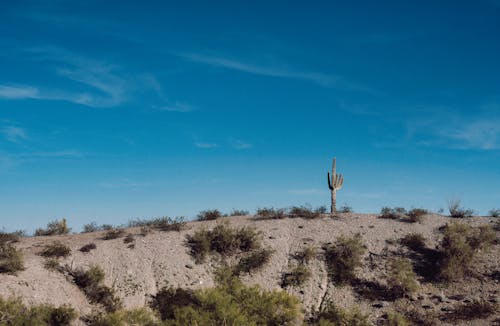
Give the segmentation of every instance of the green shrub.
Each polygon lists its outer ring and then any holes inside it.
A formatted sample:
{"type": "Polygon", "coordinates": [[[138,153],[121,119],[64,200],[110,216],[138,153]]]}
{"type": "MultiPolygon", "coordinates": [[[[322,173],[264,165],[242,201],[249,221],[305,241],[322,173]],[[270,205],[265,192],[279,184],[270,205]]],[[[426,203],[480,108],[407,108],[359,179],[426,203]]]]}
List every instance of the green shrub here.
{"type": "Polygon", "coordinates": [[[489,211],[489,216],[492,217],[500,217],[500,209],[493,209],[489,211]]]}
{"type": "Polygon", "coordinates": [[[317,256],[317,248],[313,246],[309,245],[310,246],[307,246],[303,249],[301,251],[297,252],[295,256],[299,260],[303,263],[307,264],[313,259],[317,256]]]}
{"type": "Polygon", "coordinates": [[[346,204],[342,205],[338,210],[340,213],[352,213],[353,211],[352,207],[346,204]]]}
{"type": "Polygon", "coordinates": [[[9,232],[0,231],[0,245],[1,245],[8,243],[12,243],[17,242],[21,239],[20,238],[24,236],[24,231],[19,231],[8,233],[9,232]]]}
{"type": "Polygon", "coordinates": [[[247,273],[249,274],[260,269],[269,262],[271,257],[274,252],[272,249],[263,248],[252,252],[241,258],[237,265],[234,272],[238,275],[242,273],[247,273]]]}
{"type": "MultiPolygon", "coordinates": [[[[187,223],[185,221],[184,217],[179,217],[171,218],[167,216],[164,217],[156,218],[149,220],[140,220],[140,219],[129,222],[129,227],[142,227],[140,228],[148,227],[152,229],[156,229],[162,231],[178,231],[178,232],[183,230],[187,227],[187,223]]],[[[146,231],[145,234],[150,233],[146,231]]]]}
{"type": "Polygon", "coordinates": [[[474,212],[473,210],[469,209],[465,209],[461,207],[461,201],[459,200],[450,200],[448,203],[448,208],[450,216],[450,217],[459,218],[464,218],[473,216],[474,212]]]}
{"type": "Polygon", "coordinates": [[[408,296],[415,292],[418,288],[418,284],[416,280],[416,275],[413,269],[411,262],[407,259],[403,258],[394,258],[389,261],[387,275],[387,282],[389,287],[392,294],[395,298],[399,298],[404,296],[408,296]]]}
{"type": "Polygon", "coordinates": [[[45,268],[50,271],[59,271],[60,269],[61,268],[58,260],[54,258],[49,258],[44,260],[44,268],[45,268]]]}
{"type": "Polygon", "coordinates": [[[383,207],[379,215],[379,218],[392,219],[398,219],[406,217],[407,212],[404,208],[400,207],[393,208],[387,207],[383,207]]]}
{"type": "Polygon", "coordinates": [[[67,222],[65,218],[61,219],[63,220],[58,221],[58,220],[50,222],[47,224],[47,228],[45,229],[40,228],[36,230],[34,235],[37,236],[43,236],[62,235],[67,234],[69,233],[71,229],[67,227],[67,222]]]}
{"type": "Polygon", "coordinates": [[[305,206],[292,206],[288,211],[288,217],[294,218],[295,217],[300,217],[308,219],[313,219],[321,217],[321,213],[317,210],[313,210],[312,208],[305,206]]]}
{"type": "Polygon", "coordinates": [[[82,319],[86,325],[91,326],[130,326],[134,325],[141,326],[159,326],[160,324],[158,318],[154,312],[147,308],[137,308],[129,310],[118,310],[114,312],[106,313],[96,313],[89,315],[83,317],[82,319]]]}
{"type": "Polygon", "coordinates": [[[230,282],[217,285],[216,287],[192,292],[181,289],[162,289],[152,300],[151,307],[160,313],[162,320],[165,320],[167,325],[239,325],[243,326],[258,325],[268,325],[272,326],[285,325],[297,325],[301,317],[300,305],[299,300],[283,291],[265,291],[256,286],[252,287],[243,285],[239,280],[232,278],[230,282]]]}
{"type": "Polygon", "coordinates": [[[72,276],[75,283],[86,295],[90,302],[100,304],[109,312],[113,312],[121,308],[121,303],[118,297],[116,297],[114,291],[110,288],[102,284],[105,275],[103,270],[97,266],[92,266],[86,271],[81,269],[71,270],[67,272],[72,276]]]}
{"type": "Polygon", "coordinates": [[[97,222],[92,222],[88,224],[85,224],[83,227],[82,233],[90,233],[99,231],[103,230],[95,223],[97,222]]]}
{"type": "Polygon", "coordinates": [[[287,213],[285,209],[265,208],[259,208],[256,213],[256,217],[263,219],[283,219],[287,217],[287,213]]]}
{"type": "Polygon", "coordinates": [[[207,255],[211,252],[216,252],[224,256],[228,256],[240,251],[246,252],[260,247],[260,233],[256,231],[252,228],[244,227],[240,229],[234,229],[230,227],[228,223],[219,223],[210,231],[203,229],[198,230],[192,235],[186,235],[186,243],[190,250],[190,254],[194,257],[196,262],[200,263],[204,261],[207,255]]]}
{"type": "Polygon", "coordinates": [[[496,236],[491,226],[483,226],[475,228],[465,224],[454,223],[445,227],[443,231],[444,235],[440,245],[443,256],[440,266],[441,267],[440,274],[441,278],[448,280],[456,279],[461,277],[467,272],[473,261],[473,259],[477,252],[487,249],[496,240],[496,236]]]}
{"type": "Polygon", "coordinates": [[[455,322],[461,320],[465,320],[484,319],[494,314],[499,310],[497,305],[484,300],[480,301],[476,300],[468,303],[460,303],[456,304],[450,312],[443,315],[440,319],[447,322],[455,322]]]}
{"type": "Polygon", "coordinates": [[[85,253],[92,251],[90,250],[93,250],[97,248],[97,247],[95,243],[90,243],[88,244],[87,244],[83,246],[78,250],[85,253]]]}
{"type": "Polygon", "coordinates": [[[110,240],[119,238],[123,236],[124,236],[125,232],[123,229],[110,229],[103,235],[102,240],[110,240]]]}
{"type": "Polygon", "coordinates": [[[396,312],[388,312],[386,317],[387,317],[386,321],[388,322],[384,325],[391,326],[410,326],[410,324],[406,318],[402,315],[396,312]]]}
{"type": "Polygon", "coordinates": [[[362,265],[362,257],[366,250],[363,244],[361,236],[358,234],[349,238],[342,236],[338,237],[333,245],[327,245],[324,247],[325,253],[325,258],[328,268],[328,272],[333,281],[339,284],[349,283],[355,279],[355,270],[362,265]]]}
{"type": "Polygon", "coordinates": [[[12,244],[8,243],[3,243],[5,244],[0,244],[0,273],[5,273],[9,274],[16,275],[18,271],[24,270],[23,257],[21,251],[17,250],[12,244]]]}
{"type": "Polygon", "coordinates": [[[197,216],[198,221],[202,221],[215,220],[223,216],[223,215],[220,211],[216,209],[211,209],[213,210],[205,210],[200,212],[197,216]]]}
{"type": "Polygon", "coordinates": [[[247,210],[245,210],[233,209],[229,214],[229,216],[245,216],[250,214],[251,213],[247,210]]]}
{"type": "Polygon", "coordinates": [[[289,271],[283,274],[282,277],[281,286],[284,288],[290,286],[300,286],[306,282],[310,278],[312,274],[308,267],[301,263],[296,266],[289,271]]]}
{"type": "Polygon", "coordinates": [[[418,233],[411,233],[406,235],[398,241],[401,243],[401,244],[415,251],[419,251],[426,247],[425,241],[426,241],[425,237],[422,234],[418,233]]]}
{"type": "Polygon", "coordinates": [[[407,212],[406,217],[404,217],[404,220],[414,223],[418,222],[419,223],[423,221],[424,216],[428,214],[428,211],[424,209],[420,208],[414,208],[407,212]]]}
{"type": "Polygon", "coordinates": [[[20,298],[8,299],[4,299],[0,297],[0,324],[10,326],[38,325],[55,326],[65,326],[70,325],[72,321],[76,319],[77,315],[74,309],[66,305],[61,306],[56,308],[50,305],[42,305],[30,307],[24,305],[20,298]]]}
{"type": "Polygon", "coordinates": [[[44,249],[39,253],[40,256],[47,257],[57,257],[57,258],[70,256],[69,255],[71,254],[71,250],[70,248],[59,241],[55,241],[50,244],[45,245],[44,249]]]}
{"type": "Polygon", "coordinates": [[[316,316],[313,325],[326,326],[369,326],[373,325],[368,320],[369,316],[361,312],[357,306],[348,310],[340,308],[333,304],[334,303],[329,302],[326,306],[319,311],[316,316]]]}

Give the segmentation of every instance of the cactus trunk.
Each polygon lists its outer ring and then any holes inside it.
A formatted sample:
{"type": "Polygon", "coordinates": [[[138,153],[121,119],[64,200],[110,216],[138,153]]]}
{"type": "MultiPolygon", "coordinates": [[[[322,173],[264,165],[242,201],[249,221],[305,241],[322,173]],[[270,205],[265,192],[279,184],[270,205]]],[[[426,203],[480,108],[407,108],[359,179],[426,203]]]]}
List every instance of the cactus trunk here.
{"type": "Polygon", "coordinates": [[[334,215],[336,212],[336,193],[335,189],[331,191],[331,215],[334,215]]]}
{"type": "Polygon", "coordinates": [[[333,217],[336,213],[336,191],[340,189],[342,189],[341,188],[343,184],[343,177],[341,174],[337,175],[336,172],[336,158],[333,158],[331,176],[329,171],[327,175],[328,179],[328,185],[331,192],[331,214],[333,217]]]}

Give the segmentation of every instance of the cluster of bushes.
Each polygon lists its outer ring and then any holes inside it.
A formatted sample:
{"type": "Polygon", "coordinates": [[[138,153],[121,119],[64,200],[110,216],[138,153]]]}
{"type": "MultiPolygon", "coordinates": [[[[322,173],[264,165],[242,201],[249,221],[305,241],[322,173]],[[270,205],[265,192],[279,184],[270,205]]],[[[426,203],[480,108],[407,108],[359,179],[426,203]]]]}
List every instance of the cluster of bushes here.
{"type": "Polygon", "coordinates": [[[96,222],[92,222],[88,224],[85,224],[83,227],[82,233],[89,233],[101,231],[105,231],[110,230],[114,228],[113,225],[107,224],[97,225],[97,223],[96,222]]]}
{"type": "Polygon", "coordinates": [[[362,258],[366,251],[366,249],[364,245],[360,234],[357,234],[351,237],[339,236],[333,244],[328,244],[323,247],[324,251],[324,255],[328,269],[328,274],[335,283],[340,284],[344,284],[352,282],[355,278],[355,270],[362,265],[362,258]]]}
{"type": "Polygon", "coordinates": [[[424,216],[428,214],[427,210],[420,208],[414,208],[408,211],[405,208],[401,207],[389,208],[391,207],[383,207],[379,215],[379,218],[392,219],[398,219],[407,222],[414,223],[423,221],[424,216]]]}
{"type": "Polygon", "coordinates": [[[327,210],[325,206],[323,206],[313,209],[308,206],[291,206],[293,207],[276,209],[274,208],[259,208],[256,213],[256,217],[262,219],[274,219],[295,218],[299,217],[309,219],[313,219],[318,218],[325,214],[327,210]]]}
{"type": "Polygon", "coordinates": [[[17,242],[19,241],[21,237],[25,236],[25,232],[23,231],[8,232],[0,231],[0,245],[8,243],[12,243],[17,242]]]}
{"type": "Polygon", "coordinates": [[[74,282],[86,295],[90,302],[100,304],[109,312],[114,312],[121,308],[121,302],[112,289],[103,284],[105,273],[99,266],[91,266],[88,270],[67,268],[68,274],[72,277],[74,282]]]}
{"type": "Polygon", "coordinates": [[[50,244],[45,245],[43,249],[39,254],[39,255],[47,258],[52,257],[58,258],[62,257],[66,257],[70,255],[71,254],[71,250],[70,248],[59,241],[55,241],[50,244]]]}
{"type": "Polygon", "coordinates": [[[124,236],[125,234],[125,233],[124,229],[118,228],[113,228],[105,232],[101,239],[104,240],[111,240],[119,238],[124,236]]]}
{"type": "Polygon", "coordinates": [[[162,231],[183,231],[186,227],[185,217],[177,217],[173,218],[166,216],[164,217],[156,218],[148,220],[143,220],[137,219],[139,220],[130,221],[128,225],[130,227],[136,227],[156,229],[162,231]]]}
{"type": "Polygon", "coordinates": [[[500,209],[493,209],[489,211],[489,216],[492,217],[500,217],[500,209]]]}
{"type": "Polygon", "coordinates": [[[257,232],[254,228],[245,227],[238,229],[234,229],[229,226],[228,223],[219,223],[211,230],[201,229],[196,231],[194,234],[186,236],[186,244],[190,249],[190,253],[194,258],[197,263],[203,262],[208,254],[212,252],[216,252],[224,256],[232,255],[238,251],[247,252],[260,247],[260,232],[257,232]]]}
{"type": "Polygon", "coordinates": [[[36,229],[35,233],[33,234],[36,236],[46,236],[61,235],[68,234],[72,230],[67,226],[67,222],[65,218],[61,219],[63,220],[57,221],[59,220],[53,221],[48,223],[46,229],[40,228],[36,229]]]}
{"type": "Polygon", "coordinates": [[[440,245],[442,256],[440,263],[440,277],[445,280],[451,280],[459,278],[463,276],[467,273],[472,263],[474,258],[479,251],[483,251],[489,248],[496,240],[496,235],[491,226],[485,225],[475,228],[465,224],[454,223],[446,226],[443,230],[444,235],[440,245]]]}
{"type": "Polygon", "coordinates": [[[20,298],[4,299],[0,297],[0,325],[36,325],[59,326],[68,326],[76,319],[77,315],[74,309],[68,306],[55,307],[50,305],[42,305],[30,307],[23,304],[20,298]]]}
{"type": "Polygon", "coordinates": [[[470,209],[466,209],[461,207],[461,201],[459,200],[450,200],[448,203],[448,208],[450,216],[450,217],[457,218],[462,218],[471,217],[474,215],[474,211],[470,209]]]}

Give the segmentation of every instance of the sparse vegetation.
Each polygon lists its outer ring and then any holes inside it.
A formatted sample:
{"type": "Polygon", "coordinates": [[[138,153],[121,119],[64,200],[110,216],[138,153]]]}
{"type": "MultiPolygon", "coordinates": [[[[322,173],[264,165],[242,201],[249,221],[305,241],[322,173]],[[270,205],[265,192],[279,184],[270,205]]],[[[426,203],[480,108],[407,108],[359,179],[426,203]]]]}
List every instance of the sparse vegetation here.
{"type": "Polygon", "coordinates": [[[257,218],[266,219],[283,219],[287,217],[286,211],[285,209],[265,208],[258,208],[256,214],[257,218]]]}
{"type": "Polygon", "coordinates": [[[97,248],[97,247],[95,243],[90,243],[88,244],[87,244],[83,246],[78,250],[85,253],[92,251],[90,250],[93,250],[97,248]]]}
{"type": "Polygon", "coordinates": [[[309,245],[300,251],[295,254],[296,258],[301,262],[307,264],[317,256],[317,248],[313,246],[309,245]]]}
{"type": "Polygon", "coordinates": [[[29,307],[23,304],[20,298],[4,299],[0,297],[0,324],[8,326],[40,325],[53,326],[69,326],[72,321],[76,319],[77,315],[74,309],[66,305],[61,306],[56,308],[50,305],[42,305],[29,307]]]}
{"type": "Polygon", "coordinates": [[[489,211],[489,216],[492,217],[500,217],[500,209],[493,209],[489,211]]]}
{"type": "Polygon", "coordinates": [[[245,216],[250,214],[251,213],[247,210],[233,209],[229,214],[229,216],[245,216]]]}
{"type": "Polygon", "coordinates": [[[185,229],[187,225],[184,217],[178,217],[172,218],[167,216],[163,216],[165,217],[156,218],[149,220],[140,220],[140,219],[129,222],[129,227],[141,227],[141,234],[145,234],[149,233],[150,229],[156,229],[162,231],[181,231],[185,229]]]}
{"type": "Polygon", "coordinates": [[[313,209],[311,207],[305,206],[292,206],[288,211],[288,212],[287,216],[292,218],[299,217],[305,218],[308,219],[313,219],[321,217],[321,210],[313,209]]]}
{"type": "Polygon", "coordinates": [[[387,282],[391,292],[394,298],[399,298],[404,296],[408,296],[415,292],[418,288],[418,284],[416,280],[416,275],[414,271],[411,263],[408,259],[402,258],[394,258],[389,261],[388,265],[387,278],[387,282]]]}
{"type": "Polygon", "coordinates": [[[450,312],[443,315],[440,319],[447,322],[455,322],[461,320],[466,320],[483,319],[488,317],[492,315],[498,311],[497,305],[483,300],[483,301],[476,300],[468,303],[460,303],[454,306],[454,307],[450,312]]]}
{"type": "Polygon", "coordinates": [[[48,258],[44,260],[44,268],[45,268],[50,271],[58,271],[60,270],[60,266],[59,261],[55,258],[48,258]]]}
{"type": "Polygon", "coordinates": [[[251,228],[245,227],[237,230],[230,227],[228,223],[219,223],[211,231],[203,229],[197,231],[192,235],[187,235],[186,239],[186,243],[190,250],[191,255],[194,257],[196,262],[200,263],[204,261],[207,255],[211,252],[216,252],[224,256],[232,255],[238,251],[246,252],[260,247],[260,240],[259,242],[260,233],[251,228]]]}
{"type": "Polygon", "coordinates": [[[75,270],[67,268],[68,273],[73,279],[75,283],[85,294],[92,303],[99,303],[109,312],[113,312],[121,308],[121,303],[119,298],[115,296],[114,290],[102,284],[105,275],[103,270],[97,266],[91,266],[88,270],[76,269],[75,270]]]}
{"type": "Polygon", "coordinates": [[[96,222],[92,222],[88,224],[85,224],[83,227],[82,233],[89,233],[101,231],[105,231],[110,230],[114,228],[113,225],[107,224],[97,225],[97,223],[96,222]]]}
{"type": "Polygon", "coordinates": [[[450,216],[450,217],[457,218],[462,218],[471,217],[474,215],[474,211],[470,209],[466,209],[461,207],[461,201],[459,200],[450,200],[448,203],[448,208],[450,216]]]}
{"type": "Polygon", "coordinates": [[[69,234],[69,233],[71,229],[67,227],[67,222],[65,218],[61,219],[63,220],[58,221],[58,220],[47,223],[47,229],[37,228],[34,234],[36,236],[47,236],[60,235],[69,234]]]}
{"type": "Polygon", "coordinates": [[[101,313],[97,312],[80,318],[89,326],[159,326],[160,324],[159,319],[153,311],[145,307],[144,307],[127,310],[123,309],[108,313],[101,313]]]}
{"type": "Polygon", "coordinates": [[[406,235],[398,241],[401,243],[401,244],[415,251],[419,251],[420,250],[426,246],[425,242],[426,240],[424,236],[422,234],[418,233],[411,233],[406,235]]]}
{"type": "Polygon", "coordinates": [[[379,215],[379,218],[392,219],[401,219],[406,217],[407,212],[405,208],[401,207],[389,208],[391,207],[383,207],[379,215]]]}
{"type": "Polygon", "coordinates": [[[366,250],[362,241],[361,235],[358,234],[351,237],[340,236],[333,245],[327,245],[324,247],[325,253],[325,258],[328,268],[328,272],[333,281],[339,284],[349,283],[355,279],[355,270],[362,265],[362,257],[366,250]]]}
{"type": "Polygon", "coordinates": [[[44,249],[39,253],[40,256],[47,257],[57,257],[55,258],[65,257],[69,256],[71,254],[71,250],[70,248],[59,241],[55,241],[50,244],[45,245],[44,249]]]}
{"type": "Polygon", "coordinates": [[[352,207],[347,204],[343,204],[339,209],[338,211],[341,213],[352,213],[353,211],[352,207]]]}
{"type": "Polygon", "coordinates": [[[11,243],[18,242],[22,236],[23,237],[25,235],[24,231],[19,231],[8,233],[9,232],[0,231],[0,245],[6,244],[7,243],[11,243]]]}
{"type": "Polygon", "coordinates": [[[424,216],[428,214],[428,212],[426,209],[418,208],[414,208],[407,212],[407,213],[405,217],[404,216],[404,220],[413,223],[417,223],[415,222],[421,223],[423,220],[424,216]]]}
{"type": "Polygon", "coordinates": [[[106,240],[110,240],[119,238],[124,236],[125,232],[123,229],[111,229],[107,231],[106,232],[101,239],[106,240]]]}
{"type": "Polygon", "coordinates": [[[167,325],[239,325],[243,326],[258,325],[268,325],[272,326],[297,324],[301,319],[300,304],[297,298],[282,291],[265,291],[256,286],[251,287],[243,285],[238,279],[230,278],[226,283],[220,284],[213,288],[193,291],[181,289],[167,288],[162,289],[152,298],[151,306],[154,310],[159,311],[162,320],[167,321],[167,325]]]}
{"type": "Polygon", "coordinates": [[[221,217],[223,217],[223,215],[220,211],[216,209],[211,209],[213,210],[205,210],[198,213],[197,217],[198,221],[202,221],[215,220],[221,217]]]}
{"type": "Polygon", "coordinates": [[[134,242],[135,240],[134,235],[130,233],[124,238],[123,242],[126,244],[129,244],[134,242]]]}
{"type": "Polygon", "coordinates": [[[18,250],[10,243],[0,244],[0,273],[4,273],[9,274],[16,275],[18,271],[24,270],[24,266],[22,253],[18,250]]]}
{"type": "Polygon", "coordinates": [[[446,280],[452,280],[462,277],[469,269],[477,252],[487,249],[495,241],[496,237],[494,230],[488,225],[475,228],[465,224],[454,223],[444,228],[443,232],[444,236],[441,243],[441,249],[444,257],[440,263],[440,277],[446,280]]]}
{"type": "Polygon", "coordinates": [[[252,252],[241,258],[239,262],[235,268],[235,275],[239,275],[242,273],[247,273],[249,274],[260,269],[269,262],[271,257],[274,252],[273,250],[266,248],[262,248],[252,252]]]}
{"type": "Polygon", "coordinates": [[[312,274],[309,268],[305,264],[300,263],[294,267],[289,271],[283,274],[282,277],[281,286],[284,288],[290,286],[300,286],[306,282],[310,278],[312,274]]]}
{"type": "Polygon", "coordinates": [[[410,324],[406,318],[402,315],[400,313],[394,312],[388,312],[386,316],[386,323],[383,325],[390,326],[409,326],[410,324]]]}
{"type": "Polygon", "coordinates": [[[316,314],[311,324],[321,326],[338,326],[336,325],[345,326],[349,326],[353,325],[358,326],[369,326],[373,325],[368,321],[369,316],[361,312],[357,306],[354,307],[348,310],[341,308],[330,302],[316,314]]]}

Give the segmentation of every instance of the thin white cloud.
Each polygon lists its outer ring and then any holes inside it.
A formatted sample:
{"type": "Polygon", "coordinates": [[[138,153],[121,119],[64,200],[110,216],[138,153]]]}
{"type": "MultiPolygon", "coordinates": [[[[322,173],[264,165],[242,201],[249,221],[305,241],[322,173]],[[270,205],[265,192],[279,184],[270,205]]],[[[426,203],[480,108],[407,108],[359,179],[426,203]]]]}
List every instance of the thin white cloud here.
{"type": "Polygon", "coordinates": [[[200,142],[195,142],[195,144],[194,145],[199,148],[209,149],[211,148],[215,148],[219,147],[218,144],[214,143],[200,142]]]}
{"type": "Polygon", "coordinates": [[[159,110],[164,111],[175,112],[179,112],[184,113],[193,111],[194,107],[188,104],[179,102],[172,103],[174,104],[159,107],[159,110]]]}
{"type": "Polygon", "coordinates": [[[29,98],[34,99],[39,98],[38,89],[33,87],[24,86],[4,85],[0,85],[0,98],[7,99],[25,99],[29,98]]]}
{"type": "Polygon", "coordinates": [[[253,144],[236,139],[234,139],[230,141],[230,144],[232,148],[241,150],[244,149],[248,149],[253,148],[253,144]]]}
{"type": "Polygon", "coordinates": [[[104,188],[112,189],[131,188],[142,188],[147,187],[151,185],[150,183],[138,182],[126,178],[122,178],[124,179],[103,181],[99,183],[98,182],[98,186],[104,188]]]}
{"type": "Polygon", "coordinates": [[[23,140],[27,139],[27,134],[25,129],[15,126],[6,126],[0,129],[0,133],[4,136],[7,141],[16,143],[23,140]]]}
{"type": "Polygon", "coordinates": [[[454,146],[458,148],[469,149],[494,150],[500,149],[500,119],[483,119],[469,122],[463,122],[461,126],[457,126],[457,128],[450,128],[442,129],[437,133],[441,136],[447,138],[454,143],[454,146]]]}

